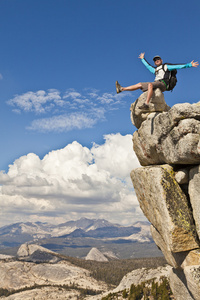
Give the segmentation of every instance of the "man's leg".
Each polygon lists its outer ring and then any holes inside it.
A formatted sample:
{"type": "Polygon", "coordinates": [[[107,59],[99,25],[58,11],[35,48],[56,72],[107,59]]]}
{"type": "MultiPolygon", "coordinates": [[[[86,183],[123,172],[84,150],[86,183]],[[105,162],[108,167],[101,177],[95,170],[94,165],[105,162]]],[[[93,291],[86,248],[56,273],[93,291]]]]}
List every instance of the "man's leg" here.
{"type": "Polygon", "coordinates": [[[122,89],[122,91],[134,91],[138,89],[141,89],[142,86],[141,83],[137,83],[137,84],[126,87],[121,87],[122,89]]]}
{"type": "Polygon", "coordinates": [[[148,82],[148,86],[146,103],[148,106],[151,98],[152,98],[153,94],[153,90],[158,89],[156,88],[160,89],[161,92],[164,92],[166,89],[166,87],[164,83],[159,81],[155,81],[157,82],[149,83],[148,82]]]}
{"type": "Polygon", "coordinates": [[[137,83],[137,84],[126,87],[122,87],[118,82],[117,80],[116,83],[116,87],[117,93],[119,93],[123,91],[134,91],[138,89],[141,89],[142,88],[142,84],[141,83],[137,83]]]}
{"type": "Polygon", "coordinates": [[[149,105],[150,100],[153,95],[153,87],[152,83],[149,83],[148,86],[148,90],[147,95],[146,104],[149,105]]]}
{"type": "Polygon", "coordinates": [[[147,95],[146,102],[142,104],[139,108],[140,109],[148,110],[149,108],[149,104],[150,100],[153,95],[153,85],[152,83],[148,83],[147,95]]]}

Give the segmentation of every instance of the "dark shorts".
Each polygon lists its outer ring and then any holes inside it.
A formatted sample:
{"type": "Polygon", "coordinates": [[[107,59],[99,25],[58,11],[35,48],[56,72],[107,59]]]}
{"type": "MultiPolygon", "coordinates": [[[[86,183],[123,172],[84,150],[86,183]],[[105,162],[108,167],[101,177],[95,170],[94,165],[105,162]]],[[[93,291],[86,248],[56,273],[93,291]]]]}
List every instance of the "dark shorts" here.
{"type": "MultiPolygon", "coordinates": [[[[166,84],[165,86],[164,82],[160,81],[155,81],[150,83],[152,83],[153,87],[153,89],[156,89],[158,88],[162,91],[160,92],[164,92],[166,89],[166,84]]],[[[148,85],[150,82],[145,82],[140,83],[142,84],[142,86],[141,90],[144,92],[148,90],[148,85]]]]}

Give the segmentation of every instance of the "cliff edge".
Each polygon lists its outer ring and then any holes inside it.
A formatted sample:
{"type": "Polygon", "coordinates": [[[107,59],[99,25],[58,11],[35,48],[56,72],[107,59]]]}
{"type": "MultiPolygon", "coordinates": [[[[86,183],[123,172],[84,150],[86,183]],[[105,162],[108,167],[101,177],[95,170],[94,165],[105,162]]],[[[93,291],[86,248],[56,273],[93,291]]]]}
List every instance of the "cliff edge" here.
{"type": "Polygon", "coordinates": [[[144,214],[151,223],[151,230],[152,236],[156,244],[162,251],[168,263],[173,267],[170,274],[170,285],[176,300],[183,300],[200,299],[200,190],[200,102],[193,104],[185,103],[181,104],[177,104],[170,108],[165,103],[163,94],[157,89],[152,97],[152,104],[149,111],[141,111],[138,107],[144,100],[146,96],[145,93],[140,96],[135,103],[131,104],[131,119],[137,130],[133,135],[133,147],[142,167],[135,169],[131,172],[131,177],[136,194],[142,210],[144,214]]]}

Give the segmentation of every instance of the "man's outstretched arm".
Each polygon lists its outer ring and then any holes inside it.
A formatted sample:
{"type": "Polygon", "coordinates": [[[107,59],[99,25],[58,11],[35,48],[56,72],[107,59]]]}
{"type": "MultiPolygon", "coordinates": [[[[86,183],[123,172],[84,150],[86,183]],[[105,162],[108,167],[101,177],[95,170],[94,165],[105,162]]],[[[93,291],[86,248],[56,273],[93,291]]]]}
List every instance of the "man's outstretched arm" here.
{"type": "Polygon", "coordinates": [[[142,62],[145,66],[151,73],[155,74],[155,68],[152,66],[145,60],[144,55],[146,53],[142,53],[139,55],[139,59],[140,58],[142,62]]]}
{"type": "Polygon", "coordinates": [[[194,62],[194,59],[191,63],[183,64],[173,64],[171,65],[167,64],[167,67],[169,71],[176,69],[177,71],[177,69],[181,69],[193,67],[198,67],[199,63],[198,62],[194,62]]]}

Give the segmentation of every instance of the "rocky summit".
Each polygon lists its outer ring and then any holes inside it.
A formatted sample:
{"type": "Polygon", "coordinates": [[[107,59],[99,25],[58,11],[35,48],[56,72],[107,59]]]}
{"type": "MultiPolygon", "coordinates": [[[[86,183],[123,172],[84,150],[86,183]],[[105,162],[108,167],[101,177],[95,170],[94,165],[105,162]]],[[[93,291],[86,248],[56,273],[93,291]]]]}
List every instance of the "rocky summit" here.
{"type": "Polygon", "coordinates": [[[85,259],[88,260],[93,260],[103,262],[107,262],[108,260],[97,248],[93,247],[87,255],[85,259]]]}
{"type": "Polygon", "coordinates": [[[135,103],[131,104],[131,119],[137,130],[133,135],[133,147],[142,167],[132,170],[131,177],[136,194],[142,210],[144,214],[151,223],[151,230],[152,236],[156,244],[162,251],[171,268],[169,276],[170,284],[175,299],[182,300],[200,299],[200,190],[200,102],[192,104],[187,103],[177,104],[170,108],[165,104],[164,95],[158,90],[156,90],[151,100],[149,111],[142,111],[139,107],[146,97],[145,93],[140,96],[135,103]]]}
{"type": "Polygon", "coordinates": [[[0,272],[1,276],[0,285],[0,298],[12,300],[16,299],[23,300],[39,300],[70,299],[74,300],[77,299],[81,299],[81,291],[86,291],[91,290],[95,294],[108,290],[108,285],[93,278],[88,270],[77,266],[67,261],[66,257],[49,250],[40,246],[26,243],[20,246],[16,257],[6,256],[5,255],[0,257],[0,272]]]}

